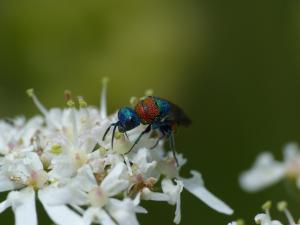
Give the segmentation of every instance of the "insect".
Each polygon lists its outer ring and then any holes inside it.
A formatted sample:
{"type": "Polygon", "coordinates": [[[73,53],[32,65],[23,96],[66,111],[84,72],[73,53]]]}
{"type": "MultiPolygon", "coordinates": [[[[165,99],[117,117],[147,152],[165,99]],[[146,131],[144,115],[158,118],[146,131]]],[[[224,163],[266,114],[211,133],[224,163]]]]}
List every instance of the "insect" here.
{"type": "Polygon", "coordinates": [[[175,151],[175,146],[174,133],[178,125],[188,126],[192,122],[186,115],[181,108],[167,100],[157,97],[152,96],[148,96],[141,100],[137,103],[134,109],[129,107],[125,107],[121,108],[118,112],[118,121],[110,125],[105,132],[102,139],[104,141],[106,136],[111,128],[113,127],[111,143],[112,149],[114,140],[116,128],[118,127],[119,132],[127,134],[125,132],[133,129],[141,124],[146,125],[146,128],[140,134],[134,142],[132,146],[126,154],[129,153],[145,134],[150,132],[152,130],[159,130],[160,135],[154,146],[151,148],[154,148],[158,145],[159,141],[165,138],[169,138],[170,147],[172,152],[178,166],[178,162],[175,151]]]}

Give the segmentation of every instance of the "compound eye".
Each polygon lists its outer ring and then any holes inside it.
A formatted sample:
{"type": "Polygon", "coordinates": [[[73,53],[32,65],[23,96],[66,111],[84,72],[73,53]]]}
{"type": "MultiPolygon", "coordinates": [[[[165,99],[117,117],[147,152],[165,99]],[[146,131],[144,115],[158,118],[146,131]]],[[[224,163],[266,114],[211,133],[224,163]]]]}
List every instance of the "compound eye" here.
{"type": "Polygon", "coordinates": [[[119,109],[118,116],[120,125],[124,130],[128,131],[138,126],[140,123],[138,116],[137,116],[135,111],[133,109],[126,107],[119,109]]]}
{"type": "Polygon", "coordinates": [[[134,122],[134,120],[131,116],[128,121],[128,124],[133,124],[134,122]]]}
{"type": "Polygon", "coordinates": [[[126,127],[131,129],[137,126],[138,125],[136,119],[133,117],[132,117],[128,118],[128,120],[126,122],[126,127]]]}

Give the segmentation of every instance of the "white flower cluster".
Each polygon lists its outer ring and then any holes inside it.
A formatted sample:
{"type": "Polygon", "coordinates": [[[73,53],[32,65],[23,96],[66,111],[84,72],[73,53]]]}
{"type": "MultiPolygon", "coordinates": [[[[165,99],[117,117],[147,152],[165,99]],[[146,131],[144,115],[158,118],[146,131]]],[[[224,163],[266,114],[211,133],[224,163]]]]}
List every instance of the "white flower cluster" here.
{"type": "Polygon", "coordinates": [[[252,192],[258,191],[262,189],[278,182],[285,178],[288,178],[296,181],[296,185],[300,190],[300,151],[298,145],[294,143],[289,143],[284,149],[284,158],[283,162],[278,161],[274,159],[273,155],[269,152],[264,152],[259,155],[251,169],[242,173],[240,177],[240,184],[243,189],[247,191],[252,192]]]}
{"type": "Polygon", "coordinates": [[[192,170],[193,177],[188,179],[179,176],[180,169],[187,161],[178,153],[178,168],[172,154],[164,151],[162,142],[153,150],[149,150],[156,140],[148,135],[138,144],[130,154],[125,155],[135,139],[140,133],[143,128],[137,128],[128,133],[128,138],[119,133],[113,149],[111,149],[110,140],[102,141],[102,137],[107,127],[116,119],[116,115],[106,116],[106,84],[102,91],[101,105],[100,109],[88,107],[82,96],[78,98],[79,107],[75,108],[77,104],[69,97],[67,109],[60,109],[56,108],[47,110],[39,101],[32,90],[27,91],[41,112],[43,116],[36,116],[27,121],[22,117],[9,120],[0,120],[0,192],[8,192],[6,200],[0,203],[0,213],[12,206],[15,217],[15,225],[38,225],[35,200],[36,196],[53,222],[58,225],[87,225],[91,224],[116,225],[134,225],[138,224],[136,213],[148,213],[140,204],[142,200],[162,201],[176,206],[174,222],[178,224],[181,219],[181,192],[186,189],[212,208],[224,214],[232,214],[232,209],[208,191],[205,187],[200,173],[192,170]]]}
{"type": "MultiPolygon", "coordinates": [[[[252,167],[248,170],[243,172],[240,177],[239,181],[241,186],[245,191],[252,192],[257,192],[282,180],[285,179],[295,182],[297,188],[300,189],[300,150],[297,144],[291,143],[284,147],[283,153],[284,157],[282,162],[275,160],[273,156],[270,152],[263,152],[259,154],[257,158],[252,167]]],[[[277,220],[273,220],[270,215],[271,203],[272,202],[268,201],[262,207],[265,213],[261,213],[255,216],[255,223],[263,225],[280,225],[285,224],[277,220]]],[[[296,223],[293,218],[291,214],[287,208],[287,203],[283,201],[278,203],[277,209],[285,214],[289,225],[296,225],[300,224],[300,222],[296,223]]],[[[227,224],[230,225],[246,225],[242,220],[227,224]]]]}
{"type": "MultiPolygon", "coordinates": [[[[273,220],[271,216],[270,211],[272,205],[271,201],[267,201],[262,207],[262,209],[265,211],[262,213],[260,213],[256,215],[254,219],[256,224],[265,225],[281,225],[285,224],[283,223],[278,220],[273,220]]],[[[287,208],[287,203],[284,201],[282,201],[277,204],[277,208],[279,211],[284,213],[287,219],[288,223],[288,225],[299,225],[299,221],[297,224],[295,221],[290,212],[287,208]]],[[[227,225],[245,225],[244,221],[243,220],[239,220],[230,223],[227,225]]]]}

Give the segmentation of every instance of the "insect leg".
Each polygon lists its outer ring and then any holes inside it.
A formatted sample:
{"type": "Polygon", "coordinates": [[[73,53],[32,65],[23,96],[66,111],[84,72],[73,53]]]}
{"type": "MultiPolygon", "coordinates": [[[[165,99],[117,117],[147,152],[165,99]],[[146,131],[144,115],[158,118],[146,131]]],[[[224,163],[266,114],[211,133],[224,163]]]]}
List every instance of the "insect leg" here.
{"type": "Polygon", "coordinates": [[[111,143],[111,147],[113,150],[113,145],[115,133],[116,129],[118,125],[118,123],[116,123],[113,128],[112,136],[111,143]]]}
{"type": "Polygon", "coordinates": [[[118,123],[114,123],[110,124],[110,125],[106,130],[102,138],[102,141],[104,141],[106,136],[110,130],[112,126],[114,126],[118,123]]]}
{"type": "Polygon", "coordinates": [[[127,154],[128,154],[140,140],[143,135],[151,131],[151,124],[149,124],[146,128],[138,137],[135,141],[134,143],[128,152],[124,153],[127,154]]]}
{"type": "Polygon", "coordinates": [[[165,137],[165,133],[162,131],[161,130],[162,134],[162,135],[158,138],[156,142],[150,149],[155,149],[153,148],[157,147],[158,143],[159,145],[160,140],[161,140],[165,137]]]}
{"type": "Polygon", "coordinates": [[[173,156],[176,162],[177,166],[179,166],[178,160],[176,156],[175,148],[175,144],[174,133],[171,131],[169,135],[169,137],[170,147],[173,153],[173,156]]]}
{"type": "Polygon", "coordinates": [[[124,132],[125,135],[128,140],[129,140],[129,138],[127,132],[124,132]]]}

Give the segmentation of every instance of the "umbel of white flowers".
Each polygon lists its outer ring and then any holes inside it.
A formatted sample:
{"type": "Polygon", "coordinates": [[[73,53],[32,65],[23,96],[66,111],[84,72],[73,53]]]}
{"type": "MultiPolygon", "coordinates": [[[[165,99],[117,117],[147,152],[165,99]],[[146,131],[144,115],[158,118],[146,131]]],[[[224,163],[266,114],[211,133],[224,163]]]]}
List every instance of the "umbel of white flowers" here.
{"type": "Polygon", "coordinates": [[[68,93],[67,108],[63,109],[56,108],[46,109],[36,96],[33,89],[26,91],[42,114],[26,120],[22,117],[11,119],[0,120],[0,192],[8,192],[6,200],[0,203],[0,213],[11,207],[14,213],[16,225],[38,225],[35,200],[38,199],[53,222],[58,225],[88,225],[93,223],[107,225],[138,225],[136,213],[147,213],[147,210],[140,206],[142,200],[163,201],[176,206],[174,223],[180,223],[181,217],[181,194],[184,188],[216,211],[226,214],[232,214],[233,210],[206,189],[200,173],[191,170],[192,178],[181,178],[180,169],[188,161],[178,154],[179,167],[170,153],[164,151],[162,142],[153,150],[149,150],[155,141],[150,135],[144,138],[129,155],[124,155],[143,128],[139,127],[127,133],[128,139],[119,133],[113,150],[108,137],[106,142],[101,140],[105,130],[116,118],[116,114],[107,117],[106,106],[106,81],[103,81],[100,109],[89,107],[82,97],[78,97],[78,101],[74,101],[68,93]],[[158,192],[153,190],[162,190],[158,192]]]}
{"type": "MultiPolygon", "coordinates": [[[[267,202],[263,204],[262,208],[264,212],[262,213],[257,214],[254,219],[256,223],[256,224],[265,225],[282,225],[285,223],[282,223],[278,220],[273,220],[271,216],[270,211],[272,204],[272,202],[271,201],[267,201],[267,202]]],[[[288,225],[299,225],[299,221],[297,224],[295,221],[287,207],[287,203],[284,201],[282,201],[277,204],[277,208],[279,211],[284,213],[287,219],[288,225]]],[[[240,220],[229,223],[228,225],[246,225],[243,220],[240,220]]]]}
{"type": "Polygon", "coordinates": [[[264,152],[259,155],[256,160],[253,166],[249,170],[242,173],[240,177],[240,184],[243,189],[250,192],[254,192],[259,191],[286,178],[296,182],[296,186],[300,189],[300,153],[298,145],[294,143],[289,143],[291,144],[286,145],[283,152],[284,154],[284,158],[283,162],[278,161],[274,159],[273,155],[269,152],[264,152]]]}

